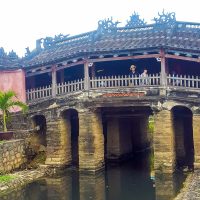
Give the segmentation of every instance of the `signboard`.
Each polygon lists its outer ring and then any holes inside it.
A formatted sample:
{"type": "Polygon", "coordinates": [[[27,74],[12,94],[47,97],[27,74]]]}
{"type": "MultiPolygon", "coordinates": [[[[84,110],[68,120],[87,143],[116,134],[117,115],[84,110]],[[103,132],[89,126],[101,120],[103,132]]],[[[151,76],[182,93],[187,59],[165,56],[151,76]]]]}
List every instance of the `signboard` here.
{"type": "Polygon", "coordinates": [[[144,92],[129,92],[125,93],[108,93],[101,95],[104,97],[139,97],[144,96],[147,94],[144,92]]]}

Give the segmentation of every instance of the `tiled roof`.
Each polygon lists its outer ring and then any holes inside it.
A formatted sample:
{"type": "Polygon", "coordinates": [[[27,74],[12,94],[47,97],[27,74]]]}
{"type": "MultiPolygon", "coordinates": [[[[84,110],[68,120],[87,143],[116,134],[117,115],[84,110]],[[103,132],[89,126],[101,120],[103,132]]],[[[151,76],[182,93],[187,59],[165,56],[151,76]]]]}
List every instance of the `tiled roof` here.
{"type": "Polygon", "coordinates": [[[182,51],[187,53],[191,53],[200,54],[200,24],[196,23],[177,22],[173,25],[161,24],[145,25],[140,27],[128,28],[126,27],[113,29],[113,31],[106,33],[102,33],[100,34],[96,31],[91,32],[71,37],[68,37],[60,41],[58,41],[46,48],[41,49],[41,50],[34,54],[34,56],[27,57],[24,63],[25,67],[31,67],[54,63],[67,59],[71,59],[81,57],[88,55],[125,52],[147,51],[151,49],[159,49],[161,47],[172,50],[177,51],[182,51]]]}
{"type": "Polygon", "coordinates": [[[21,65],[20,59],[11,59],[7,57],[3,58],[0,58],[0,70],[5,70],[16,69],[21,68],[22,64],[21,65]]]}

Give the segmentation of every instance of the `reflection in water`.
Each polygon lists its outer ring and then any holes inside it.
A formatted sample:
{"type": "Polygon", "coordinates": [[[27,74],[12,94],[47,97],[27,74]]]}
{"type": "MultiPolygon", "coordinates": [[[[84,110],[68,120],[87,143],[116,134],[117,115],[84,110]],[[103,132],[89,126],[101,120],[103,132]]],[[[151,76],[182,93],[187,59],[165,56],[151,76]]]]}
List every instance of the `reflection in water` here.
{"type": "Polygon", "coordinates": [[[170,200],[175,196],[183,180],[181,174],[175,175],[156,175],[152,179],[151,175],[152,173],[149,166],[149,156],[142,157],[141,155],[131,161],[120,164],[112,164],[107,165],[106,170],[93,175],[90,174],[80,173],[74,170],[68,170],[65,175],[58,177],[44,179],[30,184],[25,188],[21,190],[13,192],[6,196],[4,196],[4,199],[21,200],[91,200],[89,199],[96,200],[170,200]]]}

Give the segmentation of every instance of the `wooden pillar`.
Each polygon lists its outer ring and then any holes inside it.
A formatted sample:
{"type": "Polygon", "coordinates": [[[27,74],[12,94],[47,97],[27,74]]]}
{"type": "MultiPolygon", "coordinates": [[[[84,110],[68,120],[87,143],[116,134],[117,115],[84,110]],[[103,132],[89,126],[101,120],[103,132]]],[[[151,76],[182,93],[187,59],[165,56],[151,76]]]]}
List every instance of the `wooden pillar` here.
{"type": "Polygon", "coordinates": [[[60,70],[60,82],[63,83],[64,83],[64,69],[60,70]]]}
{"type": "Polygon", "coordinates": [[[193,114],[193,133],[194,149],[194,168],[197,169],[197,168],[200,169],[200,114],[193,114]]]}
{"type": "Polygon", "coordinates": [[[32,77],[27,77],[26,79],[27,81],[26,86],[29,85],[27,86],[31,89],[36,88],[35,83],[35,76],[30,76],[32,77]],[[28,81],[28,79],[29,79],[29,80],[28,81]]]}
{"type": "Polygon", "coordinates": [[[90,89],[90,83],[89,72],[89,68],[88,63],[89,65],[88,61],[85,61],[84,66],[84,88],[86,91],[90,89]]]}
{"type": "Polygon", "coordinates": [[[56,65],[52,66],[52,97],[55,97],[57,93],[57,90],[56,92],[57,88],[57,84],[56,71],[56,66],[54,66],[56,65]]]}
{"type": "Polygon", "coordinates": [[[167,84],[167,64],[165,55],[164,50],[161,50],[161,84],[160,82],[161,86],[166,86],[167,84]]]}
{"type": "Polygon", "coordinates": [[[93,65],[91,67],[91,74],[92,78],[95,78],[96,77],[95,68],[95,63],[93,63],[93,65]]]}
{"type": "Polygon", "coordinates": [[[175,168],[175,156],[174,141],[174,137],[173,118],[171,112],[171,111],[166,110],[162,110],[155,114],[154,134],[154,140],[153,138],[154,144],[154,167],[156,171],[164,173],[173,173],[175,168]]]}
{"type": "Polygon", "coordinates": [[[100,113],[96,111],[83,110],[82,112],[79,112],[79,169],[82,170],[92,171],[96,171],[104,167],[104,140],[102,122],[100,113]]]}

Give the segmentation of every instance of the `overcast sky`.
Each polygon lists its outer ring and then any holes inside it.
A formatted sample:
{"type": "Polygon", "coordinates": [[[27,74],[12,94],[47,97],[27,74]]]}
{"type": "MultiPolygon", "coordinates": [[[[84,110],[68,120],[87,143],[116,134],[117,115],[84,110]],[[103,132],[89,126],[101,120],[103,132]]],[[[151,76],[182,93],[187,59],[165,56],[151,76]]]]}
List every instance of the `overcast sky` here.
{"type": "Polygon", "coordinates": [[[60,33],[73,35],[95,30],[97,27],[98,20],[104,19],[112,16],[114,21],[118,21],[123,22],[118,26],[122,26],[127,21],[134,11],[138,12],[138,14],[148,22],[151,23],[153,18],[157,15],[158,11],[162,12],[163,8],[169,12],[175,12],[177,20],[180,21],[200,22],[200,0],[0,0],[0,45],[8,52],[12,50],[16,51],[18,55],[22,56],[25,52],[25,48],[29,45],[30,49],[34,49],[36,39],[48,36],[52,36],[60,34],[60,33]]]}

